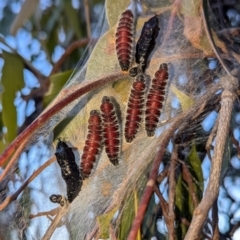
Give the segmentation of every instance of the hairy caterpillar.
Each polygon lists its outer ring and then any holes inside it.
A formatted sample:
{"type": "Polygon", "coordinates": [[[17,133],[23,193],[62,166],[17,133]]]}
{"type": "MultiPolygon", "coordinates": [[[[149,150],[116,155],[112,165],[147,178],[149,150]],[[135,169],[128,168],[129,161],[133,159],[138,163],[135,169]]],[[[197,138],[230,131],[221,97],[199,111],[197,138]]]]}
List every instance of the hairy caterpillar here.
{"type": "Polygon", "coordinates": [[[102,103],[100,107],[102,115],[103,125],[103,142],[105,147],[106,153],[109,159],[113,165],[117,165],[119,160],[120,150],[120,141],[119,124],[116,113],[116,110],[114,105],[109,97],[105,96],[104,96],[102,100],[102,103]]]}
{"type": "Polygon", "coordinates": [[[147,96],[146,106],[145,117],[145,127],[148,136],[153,136],[158,123],[162,108],[165,95],[165,89],[168,77],[168,68],[167,64],[164,63],[160,65],[159,70],[155,73],[155,77],[152,81],[152,83],[149,92],[147,96]]]}
{"type": "Polygon", "coordinates": [[[133,38],[134,21],[134,17],[132,11],[130,10],[125,10],[127,11],[123,12],[119,21],[115,37],[116,39],[116,50],[119,63],[120,66],[123,71],[127,71],[129,68],[131,64],[132,60],[132,56],[133,38]]]}
{"type": "Polygon", "coordinates": [[[143,74],[139,74],[133,83],[131,91],[128,102],[127,113],[126,117],[125,130],[125,137],[126,141],[130,143],[135,137],[137,132],[138,132],[139,124],[140,123],[142,119],[142,115],[144,104],[144,98],[145,90],[146,86],[145,81],[143,74]]]}
{"type": "Polygon", "coordinates": [[[99,154],[101,146],[102,146],[102,122],[100,112],[96,110],[91,110],[90,115],[88,122],[88,133],[87,137],[83,151],[83,154],[81,158],[80,170],[82,175],[83,179],[88,178],[90,174],[97,156],[99,154]]]}

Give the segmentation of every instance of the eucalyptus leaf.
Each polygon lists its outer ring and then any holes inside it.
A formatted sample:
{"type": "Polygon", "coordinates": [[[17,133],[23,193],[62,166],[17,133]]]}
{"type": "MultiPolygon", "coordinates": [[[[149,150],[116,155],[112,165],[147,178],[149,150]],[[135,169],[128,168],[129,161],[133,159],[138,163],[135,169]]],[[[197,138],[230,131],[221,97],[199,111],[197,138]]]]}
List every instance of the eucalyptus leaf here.
{"type": "Polygon", "coordinates": [[[4,65],[2,71],[2,84],[4,88],[4,91],[2,95],[2,103],[3,111],[2,109],[3,122],[4,124],[7,128],[7,135],[6,133],[7,142],[10,142],[14,140],[17,135],[17,128],[18,130],[17,121],[17,115],[16,108],[14,105],[14,100],[16,97],[16,93],[21,90],[24,86],[24,80],[23,73],[24,65],[20,56],[3,51],[4,65]]]}
{"type": "Polygon", "coordinates": [[[61,90],[70,77],[73,71],[71,70],[69,70],[67,71],[55,74],[50,77],[50,80],[51,84],[47,93],[45,94],[43,102],[44,102],[44,106],[46,107],[53,99],[61,90]]]}

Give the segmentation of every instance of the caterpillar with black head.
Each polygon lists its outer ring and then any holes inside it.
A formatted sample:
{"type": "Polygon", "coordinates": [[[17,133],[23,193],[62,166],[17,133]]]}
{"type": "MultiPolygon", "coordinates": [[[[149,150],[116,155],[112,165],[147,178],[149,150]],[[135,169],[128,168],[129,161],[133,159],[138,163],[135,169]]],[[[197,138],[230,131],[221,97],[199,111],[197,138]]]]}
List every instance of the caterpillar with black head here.
{"type": "Polygon", "coordinates": [[[102,144],[102,122],[100,112],[96,110],[91,110],[90,115],[88,122],[88,133],[87,137],[83,151],[83,154],[81,158],[80,170],[82,175],[83,179],[88,178],[90,174],[94,164],[96,160],[96,158],[100,151],[102,144]]]}
{"type": "Polygon", "coordinates": [[[102,100],[102,103],[100,107],[102,116],[103,124],[103,142],[105,147],[106,153],[109,159],[113,165],[117,165],[119,163],[120,149],[120,137],[119,122],[117,116],[115,107],[112,101],[109,97],[105,96],[104,96],[102,100]]]}
{"type": "Polygon", "coordinates": [[[79,169],[75,161],[75,157],[72,148],[68,146],[65,142],[58,139],[58,142],[55,154],[57,159],[57,161],[61,169],[62,176],[65,182],[66,182],[67,190],[67,198],[70,203],[76,198],[80,191],[82,186],[82,179],[80,174],[79,169]]]}
{"type": "Polygon", "coordinates": [[[152,81],[152,83],[149,92],[147,96],[146,106],[145,117],[145,127],[148,136],[153,136],[158,123],[162,108],[165,95],[165,88],[167,83],[168,77],[168,68],[167,64],[164,63],[160,65],[159,70],[155,73],[155,77],[152,81]]]}
{"type": "Polygon", "coordinates": [[[142,115],[144,104],[144,97],[146,85],[144,76],[143,74],[139,74],[133,83],[130,95],[128,102],[127,112],[125,126],[125,138],[128,143],[132,142],[132,141],[135,137],[138,131],[139,127],[139,125],[142,119],[142,115]]]}
{"type": "MultiPolygon", "coordinates": [[[[144,72],[147,66],[147,64],[148,58],[155,46],[155,40],[157,37],[160,29],[158,26],[158,18],[159,17],[155,16],[151,18],[146,22],[144,24],[141,34],[137,43],[136,48],[135,59],[139,69],[140,69],[140,72],[144,72]]],[[[137,72],[132,70],[133,74],[135,72],[137,72]]]]}
{"type": "Polygon", "coordinates": [[[128,9],[124,12],[122,14],[119,21],[115,37],[116,39],[116,50],[119,63],[120,67],[121,67],[122,71],[127,71],[131,65],[132,61],[133,36],[134,26],[134,17],[132,11],[128,9]]]}

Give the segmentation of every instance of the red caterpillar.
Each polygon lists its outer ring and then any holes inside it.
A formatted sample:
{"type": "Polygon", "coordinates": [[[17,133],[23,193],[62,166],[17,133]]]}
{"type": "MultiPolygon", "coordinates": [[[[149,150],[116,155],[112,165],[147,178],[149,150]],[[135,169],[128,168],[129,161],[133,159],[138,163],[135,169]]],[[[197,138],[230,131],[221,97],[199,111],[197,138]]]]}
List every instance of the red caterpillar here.
{"type": "Polygon", "coordinates": [[[128,103],[127,113],[125,127],[125,135],[126,141],[130,143],[135,137],[135,136],[138,131],[140,121],[141,123],[142,117],[142,113],[144,105],[144,98],[145,88],[146,86],[144,76],[141,74],[139,74],[136,79],[133,83],[128,103]]]}
{"type": "Polygon", "coordinates": [[[102,100],[102,103],[100,107],[102,113],[103,125],[103,140],[107,156],[113,165],[117,165],[118,163],[120,152],[120,141],[119,124],[116,113],[116,110],[114,105],[109,97],[105,96],[104,96],[102,100]]]}
{"type": "Polygon", "coordinates": [[[120,66],[123,71],[127,71],[129,68],[131,64],[132,60],[132,55],[133,37],[134,17],[132,11],[130,10],[126,10],[126,11],[122,13],[117,29],[115,37],[116,37],[116,50],[118,59],[120,66]]]}
{"type": "Polygon", "coordinates": [[[96,161],[96,156],[99,154],[102,143],[101,144],[102,138],[102,122],[100,114],[100,112],[96,110],[91,110],[90,115],[88,122],[88,133],[87,137],[83,151],[83,154],[81,158],[80,170],[82,175],[83,179],[89,177],[95,161],[96,161]]]}
{"type": "Polygon", "coordinates": [[[145,127],[148,136],[153,136],[158,123],[162,108],[165,94],[165,89],[168,77],[168,68],[167,64],[163,63],[162,65],[161,63],[159,70],[155,73],[155,77],[152,81],[152,84],[147,97],[146,107],[145,118],[145,127]]]}

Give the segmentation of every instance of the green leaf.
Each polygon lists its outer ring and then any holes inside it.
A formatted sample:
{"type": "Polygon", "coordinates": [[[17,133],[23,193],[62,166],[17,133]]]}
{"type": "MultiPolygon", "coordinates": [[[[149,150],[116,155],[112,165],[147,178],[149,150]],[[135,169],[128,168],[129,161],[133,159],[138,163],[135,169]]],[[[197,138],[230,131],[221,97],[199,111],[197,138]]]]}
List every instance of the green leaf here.
{"type": "MultiPolygon", "coordinates": [[[[175,210],[177,218],[179,218],[183,217],[187,218],[189,212],[187,198],[188,200],[189,195],[183,180],[182,175],[183,174],[179,174],[176,187],[176,191],[175,202],[176,208],[175,210]]],[[[176,230],[177,238],[178,239],[182,239],[183,235],[184,237],[187,231],[187,226],[184,224],[180,222],[176,230]]]]}
{"type": "Polygon", "coordinates": [[[109,237],[109,227],[113,217],[116,212],[117,212],[118,208],[116,206],[115,208],[110,211],[110,212],[106,214],[100,215],[97,217],[97,221],[99,226],[100,237],[105,239],[109,237]]]}
{"type": "Polygon", "coordinates": [[[203,188],[203,176],[201,164],[201,161],[198,155],[196,148],[196,144],[193,144],[190,152],[188,158],[188,163],[191,168],[191,173],[192,173],[194,177],[197,182],[198,187],[201,192],[200,194],[200,198],[202,196],[203,188]]]}
{"type": "Polygon", "coordinates": [[[178,98],[181,105],[183,111],[189,109],[194,103],[194,102],[193,98],[192,98],[186,94],[182,91],[178,90],[174,85],[171,85],[171,89],[172,91],[176,96],[178,98]]]}
{"type": "Polygon", "coordinates": [[[2,95],[2,103],[3,111],[2,109],[3,122],[4,124],[7,128],[7,135],[6,133],[7,142],[10,142],[14,140],[17,134],[17,115],[16,108],[14,105],[14,100],[16,96],[16,92],[21,90],[24,86],[24,82],[23,73],[24,66],[22,60],[19,56],[15,54],[11,54],[7,52],[3,51],[4,64],[2,72],[2,84],[4,88],[4,91],[2,95]]]}
{"type": "Polygon", "coordinates": [[[134,206],[134,193],[133,193],[126,199],[126,203],[124,205],[124,209],[122,214],[121,223],[119,230],[119,234],[118,239],[126,239],[131,227],[133,219],[134,219],[135,215],[135,210],[133,206],[134,206]]]}
{"type": "Polygon", "coordinates": [[[44,98],[43,103],[44,101],[44,106],[46,107],[60,91],[63,87],[67,81],[70,77],[72,73],[72,70],[69,70],[64,72],[58,73],[56,74],[51,76],[50,79],[51,84],[49,89],[44,98]]]}

